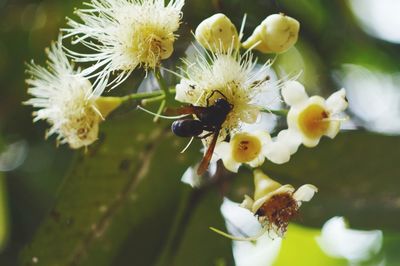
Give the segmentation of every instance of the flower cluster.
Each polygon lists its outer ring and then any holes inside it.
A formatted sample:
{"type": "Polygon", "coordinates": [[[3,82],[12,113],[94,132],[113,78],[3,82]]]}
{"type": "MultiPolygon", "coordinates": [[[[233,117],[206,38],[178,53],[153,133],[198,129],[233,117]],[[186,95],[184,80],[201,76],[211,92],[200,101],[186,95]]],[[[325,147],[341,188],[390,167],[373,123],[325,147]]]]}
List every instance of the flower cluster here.
{"type": "MultiPolygon", "coordinates": [[[[252,53],[249,49],[241,55],[238,45],[242,32],[238,33],[231,21],[224,14],[217,14],[201,22],[196,31],[196,38],[204,49],[197,49],[196,61],[185,61],[187,67],[183,69],[181,82],[176,86],[176,100],[185,103],[206,108],[215,105],[217,99],[225,99],[232,107],[220,125],[213,125],[220,130],[216,144],[214,160],[221,159],[225,167],[232,172],[237,172],[241,164],[246,164],[252,167],[257,167],[263,164],[266,159],[277,164],[282,164],[288,162],[301,143],[308,147],[315,147],[323,134],[332,138],[339,132],[341,119],[337,116],[348,107],[344,88],[331,96],[326,100],[318,96],[308,97],[303,86],[299,82],[291,80],[285,82],[271,79],[270,74],[270,63],[258,64],[252,53]],[[246,130],[248,124],[257,124],[264,112],[274,113],[271,107],[271,98],[264,94],[275,90],[282,97],[284,101],[290,108],[287,115],[288,128],[279,132],[272,138],[269,132],[252,128],[252,132],[246,130]]],[[[251,49],[255,48],[263,52],[282,52],[288,49],[296,42],[300,24],[294,19],[282,14],[276,14],[267,17],[242,46],[251,49]]],[[[205,147],[211,147],[213,136],[206,136],[204,143],[205,147]]],[[[210,122],[203,120],[206,124],[210,122]]]]}
{"type": "MultiPolygon", "coordinates": [[[[46,68],[32,63],[28,65],[28,93],[34,97],[24,103],[36,108],[34,121],[45,120],[51,125],[47,135],[57,134],[59,143],[67,143],[74,149],[88,146],[97,139],[100,123],[122,103],[128,103],[127,99],[157,101],[161,102],[156,118],[165,117],[162,113],[174,99],[186,105],[176,111],[181,115],[173,118],[178,120],[172,124],[172,131],[179,137],[201,138],[204,148],[204,156],[196,173],[200,176],[207,171],[209,163],[221,160],[226,169],[237,173],[242,165],[252,168],[260,167],[265,161],[277,164],[284,164],[295,154],[301,144],[307,147],[315,147],[323,135],[333,138],[338,134],[347,102],[344,88],[325,99],[319,96],[308,96],[303,85],[294,80],[280,80],[271,68],[272,62],[268,61],[259,63],[253,49],[265,53],[280,54],[291,48],[297,41],[300,25],[298,21],[284,14],[274,14],[267,17],[254,31],[246,41],[242,41],[244,21],[239,31],[228,17],[223,14],[216,14],[200,23],[195,31],[194,59],[184,58],[180,71],[168,70],[181,78],[178,84],[167,84],[161,73],[162,61],[171,57],[182,15],[183,0],[171,0],[166,4],[161,0],[91,0],[84,9],[76,10],[77,19],[68,19],[68,27],[62,30],[63,34],[47,51],[49,61],[46,68]],[[160,88],[150,94],[136,93],[119,97],[105,97],[103,93],[107,87],[114,88],[124,82],[135,69],[141,67],[147,72],[152,70],[160,88]],[[71,37],[73,45],[82,45],[91,51],[87,54],[63,46],[63,41],[71,37]],[[286,116],[287,128],[274,131],[274,124],[280,116],[286,116]],[[68,58],[77,63],[91,64],[87,69],[75,68],[68,58]]],[[[253,198],[246,195],[241,206],[251,212],[265,230],[273,230],[280,236],[284,235],[290,220],[296,217],[302,202],[310,200],[317,191],[314,185],[305,185],[296,190],[290,185],[282,185],[271,179],[259,170],[254,170],[255,193],[253,198]]]]}
{"type": "Polygon", "coordinates": [[[173,51],[173,44],[177,36],[175,33],[179,27],[182,14],[183,0],[172,0],[166,6],[163,0],[91,0],[86,9],[77,9],[76,14],[83,22],[78,22],[68,19],[69,28],[63,29],[65,36],[59,38],[48,52],[50,61],[47,69],[33,63],[28,66],[28,74],[32,76],[27,81],[29,86],[28,93],[34,97],[25,103],[41,110],[34,112],[35,120],[46,120],[51,126],[47,136],[57,133],[60,143],[68,143],[72,149],[90,145],[97,139],[100,121],[121,104],[122,99],[114,97],[101,97],[106,87],[119,85],[131,74],[134,69],[140,66],[146,69],[154,69],[159,66],[161,60],[169,58],[173,51]],[[82,44],[94,52],[91,54],[82,54],[63,47],[62,38],[73,37],[73,44],[82,44]],[[74,70],[67,56],[78,62],[93,62],[91,66],[85,69],[74,70]],[[119,73],[113,80],[109,77],[115,72],[119,73]],[[97,77],[93,83],[88,80],[93,77],[97,77]]]}
{"type": "MultiPolygon", "coordinates": [[[[333,94],[326,100],[319,96],[308,96],[303,85],[295,80],[281,81],[271,79],[270,63],[258,64],[251,50],[256,49],[265,53],[282,53],[291,47],[297,40],[299,24],[296,20],[282,14],[268,16],[246,41],[240,44],[242,32],[238,33],[231,21],[224,14],[217,14],[201,22],[194,35],[203,48],[197,49],[196,60],[185,61],[181,82],[176,87],[176,100],[213,111],[215,116],[219,116],[218,110],[214,109],[222,98],[232,106],[221,122],[212,124],[199,113],[194,113],[196,118],[205,124],[214,125],[219,136],[204,134],[205,158],[215,146],[213,162],[221,159],[225,168],[232,172],[237,172],[243,163],[252,168],[260,167],[266,160],[276,164],[287,163],[302,143],[307,147],[315,147],[323,135],[334,138],[339,131],[341,122],[345,118],[340,115],[348,107],[344,88],[333,94]],[[267,132],[259,122],[265,113],[270,114],[286,114],[288,128],[277,132],[267,132]],[[273,110],[271,106],[271,98],[264,93],[275,90],[290,110],[273,110]],[[237,47],[241,46],[248,49],[243,54],[237,47]]],[[[312,185],[304,185],[296,190],[290,185],[282,185],[267,176],[258,169],[254,173],[255,191],[253,199],[246,195],[241,206],[252,213],[263,227],[259,235],[245,238],[235,237],[213,228],[218,233],[236,240],[254,240],[267,231],[273,231],[279,236],[283,236],[290,221],[297,216],[302,202],[311,200],[318,189],[312,185]]]]}

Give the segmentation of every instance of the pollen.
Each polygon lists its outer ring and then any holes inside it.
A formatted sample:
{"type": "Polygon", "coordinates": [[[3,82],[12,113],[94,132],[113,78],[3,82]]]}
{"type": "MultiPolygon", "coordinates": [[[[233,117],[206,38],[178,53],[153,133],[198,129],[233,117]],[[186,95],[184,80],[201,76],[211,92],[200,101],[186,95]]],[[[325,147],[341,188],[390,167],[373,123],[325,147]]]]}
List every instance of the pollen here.
{"type": "Polygon", "coordinates": [[[308,106],[300,113],[298,122],[300,130],[308,137],[312,138],[316,138],[320,137],[325,134],[329,126],[329,121],[325,120],[330,116],[325,109],[321,105],[313,104],[308,106]]]}
{"type": "Polygon", "coordinates": [[[282,235],[286,232],[289,222],[294,218],[298,216],[299,205],[298,205],[297,201],[293,198],[291,193],[283,193],[279,194],[275,194],[269,199],[257,210],[256,215],[258,215],[259,219],[262,220],[266,219],[269,223],[270,226],[275,225],[277,230],[276,231],[282,235]]]}
{"type": "Polygon", "coordinates": [[[232,155],[235,161],[242,163],[248,162],[252,161],[258,157],[261,152],[262,148],[262,144],[259,139],[255,136],[245,133],[240,133],[235,135],[235,137],[231,140],[233,149],[232,150],[232,155]]]}

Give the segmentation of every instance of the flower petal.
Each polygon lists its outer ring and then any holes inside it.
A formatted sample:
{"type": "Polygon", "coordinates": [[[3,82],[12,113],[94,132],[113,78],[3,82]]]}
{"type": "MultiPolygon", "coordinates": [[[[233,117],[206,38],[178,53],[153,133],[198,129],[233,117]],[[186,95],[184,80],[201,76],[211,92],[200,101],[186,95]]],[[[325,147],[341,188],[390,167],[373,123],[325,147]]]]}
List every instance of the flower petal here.
{"type": "Polygon", "coordinates": [[[263,152],[267,159],[276,164],[282,164],[288,162],[290,159],[290,155],[291,155],[289,147],[285,144],[281,142],[277,142],[275,141],[270,143],[266,146],[263,152]]]}
{"type": "Polygon", "coordinates": [[[326,101],[326,106],[330,113],[333,114],[339,113],[343,111],[348,107],[348,103],[346,99],[346,92],[344,88],[342,88],[342,89],[332,94],[326,101]]]}
{"type": "Polygon", "coordinates": [[[288,105],[292,106],[300,104],[304,102],[308,99],[308,96],[303,85],[300,83],[296,81],[288,81],[286,82],[285,82],[281,92],[284,100],[288,105]]]}
{"type": "Polygon", "coordinates": [[[324,135],[325,135],[332,139],[337,135],[340,130],[340,121],[330,121],[329,127],[324,135]]]}
{"type": "Polygon", "coordinates": [[[293,198],[297,201],[302,202],[307,202],[311,200],[316,192],[318,192],[318,188],[313,185],[309,184],[306,184],[297,189],[297,191],[293,194],[293,198]]]}
{"type": "Polygon", "coordinates": [[[232,149],[230,143],[226,142],[221,142],[216,145],[214,152],[216,159],[222,159],[222,161],[226,169],[232,172],[233,172],[237,173],[239,168],[241,164],[233,159],[232,156],[232,149]]]}
{"type": "Polygon", "coordinates": [[[195,103],[201,95],[200,94],[198,90],[196,90],[196,86],[188,80],[186,79],[182,79],[180,83],[176,85],[176,94],[175,99],[178,101],[186,103],[195,103]]]}
{"type": "Polygon", "coordinates": [[[241,165],[241,163],[236,161],[230,156],[224,159],[223,158],[223,163],[226,169],[232,172],[237,173],[239,168],[241,165]]]}
{"type": "Polygon", "coordinates": [[[228,232],[232,234],[238,234],[238,228],[247,235],[254,235],[261,230],[261,226],[256,218],[250,211],[243,208],[237,203],[232,201],[225,197],[223,203],[221,206],[221,212],[226,221],[230,221],[226,223],[228,232]],[[234,221],[234,224],[231,222],[234,221]]]}
{"type": "Polygon", "coordinates": [[[298,148],[300,145],[302,141],[301,135],[297,132],[295,130],[291,130],[288,129],[284,130],[283,130],[278,133],[277,140],[278,142],[285,143],[288,147],[291,155],[297,152],[298,148]]]}
{"type": "Polygon", "coordinates": [[[312,148],[318,145],[321,137],[313,138],[308,137],[304,135],[302,135],[302,139],[303,145],[309,148],[312,148]]]}
{"type": "Polygon", "coordinates": [[[184,173],[181,179],[181,182],[185,183],[191,186],[192,187],[199,187],[201,184],[202,179],[201,176],[197,175],[197,172],[195,168],[193,167],[189,167],[184,173]]]}
{"type": "Polygon", "coordinates": [[[216,161],[220,159],[224,160],[225,159],[230,155],[232,151],[231,150],[231,145],[227,142],[224,141],[224,142],[217,143],[217,144],[214,150],[214,155],[213,157],[215,160],[216,161]]]}
{"type": "Polygon", "coordinates": [[[320,237],[317,237],[317,241],[322,250],[327,254],[333,257],[344,258],[350,261],[348,265],[358,265],[360,261],[367,261],[375,255],[378,254],[382,247],[383,233],[379,230],[373,230],[367,231],[348,229],[343,217],[333,217],[325,223],[322,229],[320,237]]]}
{"type": "Polygon", "coordinates": [[[241,202],[240,207],[247,209],[251,211],[252,207],[253,203],[254,205],[254,200],[249,196],[248,195],[244,195],[244,199],[242,203],[241,202]]]}
{"type": "Polygon", "coordinates": [[[260,152],[259,156],[258,156],[253,160],[247,163],[249,165],[253,168],[257,167],[263,164],[265,160],[265,156],[261,153],[260,152]]]}
{"type": "Polygon", "coordinates": [[[269,144],[271,142],[271,138],[270,134],[266,131],[260,131],[262,130],[258,131],[257,131],[253,133],[254,135],[258,137],[260,141],[263,145],[265,144],[269,144]]]}

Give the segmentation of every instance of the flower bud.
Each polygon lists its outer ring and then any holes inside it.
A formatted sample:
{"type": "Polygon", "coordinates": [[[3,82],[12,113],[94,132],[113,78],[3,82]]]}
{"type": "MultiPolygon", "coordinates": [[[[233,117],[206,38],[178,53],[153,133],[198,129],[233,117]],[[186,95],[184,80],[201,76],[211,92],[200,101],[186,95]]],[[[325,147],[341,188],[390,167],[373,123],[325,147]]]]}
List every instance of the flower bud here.
{"type": "Polygon", "coordinates": [[[274,14],[269,16],[258,26],[256,28],[251,36],[242,44],[244,48],[249,49],[255,45],[254,48],[264,53],[280,53],[284,52],[293,46],[297,42],[300,25],[297,20],[285,15],[281,13],[279,14],[274,14]]]}
{"type": "Polygon", "coordinates": [[[206,19],[200,23],[196,29],[195,33],[195,37],[200,44],[204,47],[213,52],[220,51],[224,52],[228,51],[232,46],[233,50],[238,48],[240,44],[237,29],[233,24],[228,17],[223,14],[219,13],[206,19]]]}

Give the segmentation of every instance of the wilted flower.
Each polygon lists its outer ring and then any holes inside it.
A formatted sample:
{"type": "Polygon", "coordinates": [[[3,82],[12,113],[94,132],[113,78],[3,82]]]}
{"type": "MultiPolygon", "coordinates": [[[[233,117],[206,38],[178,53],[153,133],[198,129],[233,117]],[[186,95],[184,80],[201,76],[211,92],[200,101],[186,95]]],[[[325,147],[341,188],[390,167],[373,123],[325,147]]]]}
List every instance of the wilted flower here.
{"type": "Polygon", "coordinates": [[[297,216],[302,203],[305,202],[310,201],[318,190],[315,186],[309,184],[301,186],[296,191],[292,185],[283,185],[273,180],[262,172],[261,170],[254,170],[254,182],[255,186],[254,199],[246,195],[244,200],[240,206],[248,210],[256,216],[262,228],[256,236],[246,237],[238,237],[230,235],[214,228],[210,228],[214,231],[226,237],[240,241],[252,241],[257,239],[263,235],[266,232],[271,230],[279,236],[282,237],[286,231],[290,221],[297,216]]]}
{"type": "Polygon", "coordinates": [[[291,106],[287,118],[289,130],[297,132],[301,135],[303,144],[308,147],[312,147],[316,146],[323,135],[333,138],[336,136],[340,129],[340,124],[343,119],[337,116],[346,109],[348,105],[345,95],[345,90],[343,89],[334,93],[326,100],[319,96],[308,97],[303,85],[296,81],[287,81],[282,88],[282,95],[286,103],[291,106]]]}
{"type": "Polygon", "coordinates": [[[279,14],[274,14],[269,16],[258,26],[256,28],[251,36],[242,44],[244,48],[249,49],[254,48],[264,53],[280,53],[284,52],[294,45],[297,42],[300,25],[300,23],[295,19],[281,13],[279,14]]]}
{"type": "Polygon", "coordinates": [[[314,195],[318,190],[315,186],[307,184],[302,186],[296,190],[292,185],[282,185],[269,177],[259,170],[254,170],[254,176],[255,190],[253,199],[246,195],[244,200],[241,206],[249,210],[258,217],[258,219],[262,226],[275,231],[280,237],[284,234],[290,221],[298,215],[298,212],[302,202],[310,201],[314,195]]]}
{"type": "Polygon", "coordinates": [[[69,36],[77,36],[74,42],[83,44],[96,53],[90,54],[83,54],[74,52],[70,52],[78,62],[94,62],[95,64],[83,73],[87,75],[97,72],[101,80],[108,78],[109,74],[115,71],[120,73],[111,83],[116,83],[114,87],[124,81],[136,67],[141,66],[147,69],[157,67],[161,60],[169,58],[173,51],[173,44],[176,38],[176,32],[179,27],[182,14],[183,0],[171,0],[166,6],[163,0],[92,0],[87,9],[77,9],[76,14],[81,18],[82,23],[69,20],[70,29],[65,29],[69,36]]]}
{"type": "Polygon", "coordinates": [[[223,14],[218,13],[202,21],[197,27],[195,32],[195,36],[198,42],[205,48],[214,52],[221,51],[227,51],[233,47],[234,49],[238,49],[240,44],[238,33],[236,28],[229,18],[223,14]]]}
{"type": "Polygon", "coordinates": [[[70,147],[75,149],[92,144],[98,137],[99,124],[106,115],[118,106],[121,102],[116,98],[104,98],[93,95],[92,88],[92,84],[86,79],[78,75],[80,71],[75,71],[62,50],[61,38],[57,42],[53,43],[50,49],[46,50],[49,58],[48,68],[42,67],[32,63],[28,67],[27,73],[32,77],[26,81],[29,86],[28,93],[35,96],[24,103],[40,109],[33,113],[35,117],[33,121],[46,120],[51,126],[46,135],[58,134],[57,138],[61,144],[68,143],[70,147]]]}

